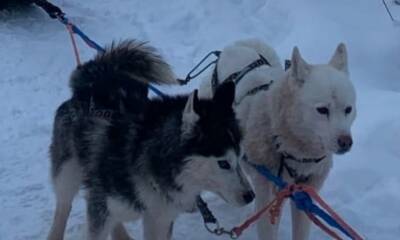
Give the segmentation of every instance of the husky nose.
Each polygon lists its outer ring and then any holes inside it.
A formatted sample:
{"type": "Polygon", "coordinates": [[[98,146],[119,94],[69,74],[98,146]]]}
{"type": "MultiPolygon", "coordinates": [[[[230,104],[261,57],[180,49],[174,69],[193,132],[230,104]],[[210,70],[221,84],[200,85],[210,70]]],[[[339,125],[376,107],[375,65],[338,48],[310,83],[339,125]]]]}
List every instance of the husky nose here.
{"type": "Polygon", "coordinates": [[[347,135],[343,135],[339,137],[338,140],[339,151],[344,153],[345,152],[349,151],[352,146],[353,142],[351,136],[347,135]]]}
{"type": "Polygon", "coordinates": [[[246,204],[248,204],[252,202],[255,197],[255,193],[253,191],[249,191],[243,194],[243,199],[246,204]]]}

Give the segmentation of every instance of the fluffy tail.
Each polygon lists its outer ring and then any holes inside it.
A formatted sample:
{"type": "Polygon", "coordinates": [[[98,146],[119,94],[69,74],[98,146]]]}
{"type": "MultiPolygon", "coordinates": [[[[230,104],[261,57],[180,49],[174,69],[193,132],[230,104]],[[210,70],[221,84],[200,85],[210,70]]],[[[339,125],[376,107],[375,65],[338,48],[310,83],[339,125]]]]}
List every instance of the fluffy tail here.
{"type": "Polygon", "coordinates": [[[103,53],[98,54],[94,59],[77,68],[72,75],[70,82],[70,86],[73,93],[73,98],[81,100],[90,100],[95,102],[98,107],[107,108],[117,108],[124,102],[132,104],[146,101],[148,92],[148,84],[176,84],[178,83],[170,67],[155,50],[154,48],[149,46],[144,43],[132,40],[124,41],[118,44],[113,44],[103,53]]]}

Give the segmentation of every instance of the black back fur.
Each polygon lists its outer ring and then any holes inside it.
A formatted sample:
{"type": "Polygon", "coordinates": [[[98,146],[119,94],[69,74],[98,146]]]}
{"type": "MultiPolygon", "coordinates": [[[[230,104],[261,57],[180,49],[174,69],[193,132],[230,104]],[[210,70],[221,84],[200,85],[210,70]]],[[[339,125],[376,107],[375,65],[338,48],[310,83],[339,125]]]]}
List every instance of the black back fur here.
{"type": "Polygon", "coordinates": [[[229,148],[239,152],[241,136],[232,106],[234,97],[234,83],[230,82],[224,83],[218,88],[213,99],[205,100],[194,97],[194,110],[200,119],[194,123],[189,134],[182,134],[183,114],[189,96],[166,97],[161,99],[148,99],[147,83],[172,83],[173,76],[169,70],[168,66],[152,49],[136,42],[125,42],[120,45],[114,46],[91,61],[78,68],[72,76],[71,85],[73,92],[72,98],[61,105],[56,114],[51,150],[53,171],[53,176],[57,175],[62,165],[71,158],[76,157],[84,169],[85,175],[84,184],[91,194],[97,194],[96,199],[111,195],[123,198],[131,203],[137,210],[146,209],[146,203],[141,200],[135,181],[154,181],[155,190],[172,201],[171,192],[181,191],[182,187],[175,179],[181,173],[190,157],[195,155],[208,156],[222,156],[229,148]],[[88,114],[92,107],[119,112],[116,118],[104,119],[88,114]]]}

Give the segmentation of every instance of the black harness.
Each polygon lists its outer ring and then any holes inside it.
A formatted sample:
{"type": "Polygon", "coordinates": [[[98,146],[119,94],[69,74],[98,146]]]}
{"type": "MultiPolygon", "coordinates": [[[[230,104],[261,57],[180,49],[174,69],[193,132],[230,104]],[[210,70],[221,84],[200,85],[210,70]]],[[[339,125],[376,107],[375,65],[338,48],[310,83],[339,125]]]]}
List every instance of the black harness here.
{"type": "Polygon", "coordinates": [[[241,98],[237,101],[236,100],[235,105],[240,105],[241,103],[246,97],[255,95],[259,92],[261,91],[265,91],[269,90],[270,86],[271,86],[273,82],[272,80],[268,83],[266,83],[256,87],[250,90],[241,98]]]}
{"type": "MultiPolygon", "coordinates": [[[[226,78],[223,82],[229,81],[233,81],[236,85],[241,81],[246,74],[255,69],[259,67],[264,65],[272,67],[271,66],[271,65],[267,59],[261,55],[259,53],[259,58],[248,65],[241,70],[233,73],[226,78]]],[[[220,84],[218,74],[218,61],[216,61],[212,76],[211,83],[212,91],[214,94],[216,90],[219,84],[220,84]]],[[[259,91],[264,90],[269,88],[270,83],[256,87],[248,92],[252,92],[252,95],[259,91]],[[264,86],[268,85],[268,87],[264,86]]]]}
{"type": "MultiPolygon", "coordinates": [[[[211,66],[215,65],[212,75],[211,84],[212,93],[214,94],[217,88],[220,83],[218,75],[218,63],[221,51],[211,51],[196,64],[194,68],[188,73],[184,79],[178,79],[178,82],[182,85],[187,85],[190,81],[198,76],[211,66]],[[208,63],[203,68],[199,69],[207,59],[215,56],[215,59],[208,63]]],[[[243,78],[246,74],[255,69],[264,65],[272,67],[271,66],[270,62],[263,56],[259,54],[259,59],[256,60],[249,64],[241,70],[233,73],[223,80],[223,82],[228,81],[233,81],[237,85],[243,78]]],[[[261,91],[265,91],[269,89],[273,81],[268,82],[270,83],[266,83],[249,90],[242,98],[235,102],[235,105],[239,105],[246,97],[254,95],[261,91]]]]}
{"type": "Polygon", "coordinates": [[[305,183],[309,181],[311,176],[312,175],[301,175],[293,168],[288,165],[285,160],[287,160],[282,156],[284,155],[281,155],[279,168],[278,171],[278,176],[281,177],[282,177],[283,171],[286,170],[289,176],[293,179],[296,184],[305,183]]]}
{"type": "Polygon", "coordinates": [[[304,183],[308,182],[311,176],[312,175],[304,175],[298,174],[297,170],[291,167],[287,164],[287,161],[292,161],[298,163],[314,163],[316,164],[322,161],[327,156],[323,156],[319,158],[298,158],[287,152],[280,152],[279,150],[280,144],[276,143],[278,136],[274,136],[273,138],[273,142],[278,153],[280,157],[280,164],[278,170],[278,176],[281,177],[283,173],[284,170],[286,170],[290,177],[294,180],[296,184],[300,183],[304,183]]]}

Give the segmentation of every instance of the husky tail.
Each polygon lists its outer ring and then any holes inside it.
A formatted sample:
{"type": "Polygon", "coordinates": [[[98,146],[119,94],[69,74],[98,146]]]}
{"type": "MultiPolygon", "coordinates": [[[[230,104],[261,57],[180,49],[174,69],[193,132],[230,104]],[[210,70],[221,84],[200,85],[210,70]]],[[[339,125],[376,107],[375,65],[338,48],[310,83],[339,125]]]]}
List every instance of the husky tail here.
{"type": "Polygon", "coordinates": [[[154,49],[144,43],[132,40],[128,40],[117,44],[112,44],[104,53],[100,53],[92,60],[78,67],[73,73],[70,82],[70,86],[73,93],[73,99],[94,102],[98,108],[110,108],[115,110],[120,109],[122,103],[125,107],[132,105],[136,105],[147,101],[148,89],[148,84],[176,84],[178,83],[170,67],[154,49]]]}

